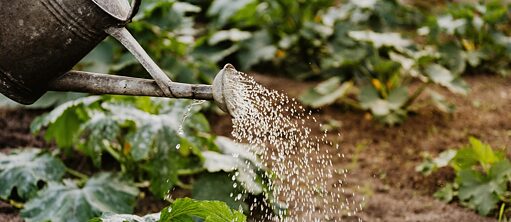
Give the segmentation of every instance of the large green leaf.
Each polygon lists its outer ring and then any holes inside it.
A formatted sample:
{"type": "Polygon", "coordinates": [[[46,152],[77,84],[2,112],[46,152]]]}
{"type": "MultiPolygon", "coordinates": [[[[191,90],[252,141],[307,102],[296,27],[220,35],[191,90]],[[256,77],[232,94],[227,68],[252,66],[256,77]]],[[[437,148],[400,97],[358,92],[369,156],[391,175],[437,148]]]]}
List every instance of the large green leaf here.
{"type": "Polygon", "coordinates": [[[37,185],[39,181],[48,182],[60,180],[64,174],[65,170],[64,164],[59,160],[55,158],[48,153],[44,152],[40,149],[25,149],[23,150],[14,150],[10,155],[6,155],[0,152],[0,198],[7,199],[10,195],[13,189],[16,188],[17,193],[21,198],[26,199],[30,198],[39,190],[37,185]]]}
{"type": "Polygon", "coordinates": [[[131,213],[133,209],[136,197],[138,193],[138,189],[129,182],[123,180],[118,176],[108,173],[102,173],[90,178],[82,188],[75,181],[65,180],[64,183],[50,182],[46,188],[38,192],[37,196],[31,199],[25,204],[25,208],[21,212],[21,216],[28,222],[52,221],[53,222],[75,222],[86,221],[105,212],[118,213],[131,213]]]}
{"type": "Polygon", "coordinates": [[[161,215],[160,222],[193,222],[196,217],[203,219],[206,222],[241,222],[246,221],[246,216],[240,212],[235,210],[230,209],[225,203],[217,201],[198,201],[187,198],[177,200],[170,206],[162,210],[161,215]]]}
{"type": "Polygon", "coordinates": [[[213,16],[218,17],[215,22],[216,22],[218,26],[222,26],[228,22],[228,20],[238,12],[248,5],[254,2],[254,0],[239,0],[235,1],[225,0],[214,0],[209,8],[207,13],[209,16],[213,16]]]}
{"type": "Polygon", "coordinates": [[[408,93],[407,89],[403,87],[399,87],[392,90],[388,96],[387,100],[380,98],[377,91],[371,86],[366,86],[361,88],[359,96],[359,100],[363,108],[370,109],[373,114],[377,116],[384,116],[389,114],[393,111],[400,109],[404,105],[408,98],[408,93]]]}
{"type": "Polygon", "coordinates": [[[110,118],[103,113],[99,112],[95,112],[89,120],[82,125],[80,127],[78,134],[85,138],[82,143],[78,146],[80,150],[88,156],[92,158],[94,165],[99,167],[101,163],[101,157],[103,152],[107,147],[111,143],[116,141],[121,131],[120,123],[114,120],[116,119],[110,118]]]}
{"type": "Polygon", "coordinates": [[[451,73],[451,71],[440,65],[436,64],[430,64],[424,70],[426,74],[432,81],[449,89],[450,91],[461,94],[466,94],[468,91],[468,87],[466,83],[460,78],[455,76],[451,73]]]}
{"type": "Polygon", "coordinates": [[[310,89],[303,93],[300,97],[301,102],[314,108],[318,108],[323,106],[332,104],[340,98],[345,96],[353,86],[353,82],[349,81],[341,84],[340,77],[333,77],[319,84],[315,87],[310,89]]]}
{"type": "Polygon", "coordinates": [[[160,218],[160,213],[151,214],[143,216],[143,217],[135,215],[127,214],[119,214],[105,213],[99,218],[95,218],[88,221],[91,222],[158,222],[160,218]]]}
{"type": "Polygon", "coordinates": [[[470,143],[469,146],[463,148],[458,151],[456,155],[453,159],[452,164],[453,168],[458,171],[471,168],[475,166],[476,164],[480,164],[483,168],[483,170],[488,171],[491,165],[504,159],[501,153],[493,151],[489,144],[486,144],[475,138],[472,137],[468,139],[470,143]]]}
{"type": "Polygon", "coordinates": [[[49,113],[34,120],[31,125],[31,131],[35,133],[39,132],[44,127],[48,127],[44,136],[47,141],[55,141],[60,148],[69,148],[73,146],[81,123],[82,123],[84,114],[78,108],[82,106],[89,106],[102,98],[98,96],[91,96],[67,102],[59,106],[49,113]]]}
{"type": "Polygon", "coordinates": [[[195,183],[195,185],[192,190],[192,198],[199,200],[216,200],[224,202],[233,209],[240,209],[240,207],[245,210],[248,210],[247,204],[243,202],[244,197],[242,198],[241,187],[229,174],[221,172],[217,173],[205,173],[201,174],[195,183]]]}
{"type": "Polygon", "coordinates": [[[400,33],[378,33],[371,31],[349,31],[348,36],[354,39],[359,41],[363,41],[372,43],[375,48],[388,47],[392,47],[397,49],[401,49],[407,47],[413,43],[410,40],[402,38],[400,33]]]}
{"type": "Polygon", "coordinates": [[[458,197],[462,200],[468,203],[469,207],[477,210],[481,215],[486,215],[496,208],[501,196],[503,196],[507,190],[507,183],[511,174],[511,164],[507,159],[493,164],[489,171],[489,174],[485,174],[471,169],[462,169],[457,176],[456,181],[460,185],[458,197]]]}

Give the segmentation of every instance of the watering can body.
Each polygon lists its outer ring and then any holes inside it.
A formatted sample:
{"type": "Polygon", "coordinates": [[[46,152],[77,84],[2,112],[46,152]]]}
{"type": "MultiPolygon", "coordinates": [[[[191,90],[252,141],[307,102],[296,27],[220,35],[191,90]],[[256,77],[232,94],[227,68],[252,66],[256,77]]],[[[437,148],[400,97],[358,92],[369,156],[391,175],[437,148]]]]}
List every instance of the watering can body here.
{"type": "Polygon", "coordinates": [[[139,2],[134,0],[132,9],[123,9],[126,5],[118,4],[122,0],[109,0],[103,1],[87,0],[0,0],[0,93],[22,104],[32,104],[46,92],[49,83],[67,72],[107,36],[106,29],[113,27],[123,27],[138,8],[139,2]]]}

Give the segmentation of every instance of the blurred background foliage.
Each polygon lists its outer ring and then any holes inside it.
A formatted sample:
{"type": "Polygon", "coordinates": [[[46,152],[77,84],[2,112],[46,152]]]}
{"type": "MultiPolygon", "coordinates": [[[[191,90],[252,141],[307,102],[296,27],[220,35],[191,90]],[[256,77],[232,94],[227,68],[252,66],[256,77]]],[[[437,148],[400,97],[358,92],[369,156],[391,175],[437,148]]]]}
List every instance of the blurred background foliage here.
{"type": "MultiPolygon", "coordinates": [[[[457,94],[466,94],[470,88],[459,76],[468,73],[491,74],[509,76],[511,67],[510,4],[503,0],[479,1],[439,1],[428,5],[421,1],[385,0],[273,0],[267,1],[253,0],[145,0],[136,16],[127,27],[160,67],[175,81],[191,83],[211,83],[214,76],[225,63],[232,63],[242,71],[256,71],[284,76],[304,81],[325,81],[310,89],[304,90],[300,100],[305,104],[313,108],[336,104],[352,109],[370,113],[374,119],[389,125],[401,123],[414,108],[414,101],[423,93],[440,111],[451,112],[456,108],[440,92],[432,90],[432,85],[440,85],[457,94]]],[[[75,67],[80,70],[151,78],[131,54],[112,38],[107,38],[75,67]]],[[[73,93],[51,93],[32,107],[49,107],[83,95],[73,93]]]]}
{"type": "MultiPolygon", "coordinates": [[[[300,80],[323,80],[321,84],[305,91],[301,97],[302,102],[314,108],[338,103],[351,108],[370,112],[374,118],[390,125],[402,122],[410,111],[415,99],[425,91],[433,103],[442,111],[451,112],[454,108],[443,95],[431,89],[430,85],[440,85],[455,93],[466,94],[470,87],[459,77],[466,73],[488,73],[506,76],[510,73],[511,50],[510,23],[510,5],[502,1],[483,1],[479,3],[447,3],[433,9],[415,1],[407,2],[392,0],[337,1],[331,0],[273,0],[269,1],[253,0],[230,1],[226,0],[146,0],[128,28],[162,68],[174,81],[209,83],[222,65],[227,62],[232,63],[242,71],[258,71],[286,76],[300,80]],[[413,83],[419,87],[410,87],[413,83]]],[[[133,57],[119,44],[112,39],[107,39],[82,61],[78,68],[90,71],[149,77],[133,57]]]]}

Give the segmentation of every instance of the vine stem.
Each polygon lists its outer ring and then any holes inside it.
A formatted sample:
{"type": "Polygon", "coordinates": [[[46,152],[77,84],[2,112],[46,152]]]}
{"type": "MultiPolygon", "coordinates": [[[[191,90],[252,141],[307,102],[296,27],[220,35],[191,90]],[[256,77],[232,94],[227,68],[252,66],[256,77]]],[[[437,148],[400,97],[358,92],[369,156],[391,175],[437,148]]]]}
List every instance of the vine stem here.
{"type": "Polygon", "coordinates": [[[420,95],[427,87],[429,84],[429,82],[424,82],[412,95],[405,103],[402,108],[406,110],[420,95]]]}
{"type": "Polygon", "coordinates": [[[178,175],[181,176],[193,175],[204,171],[206,169],[202,168],[196,168],[194,169],[179,169],[177,172],[178,175]]]}
{"type": "Polygon", "coordinates": [[[89,178],[88,176],[82,173],[67,167],[66,166],[65,170],[67,173],[71,175],[79,178],[83,180],[88,180],[89,178]]]}
{"type": "Polygon", "coordinates": [[[180,181],[178,181],[177,180],[176,185],[183,189],[192,190],[193,188],[193,186],[189,184],[186,184],[180,181]]]}

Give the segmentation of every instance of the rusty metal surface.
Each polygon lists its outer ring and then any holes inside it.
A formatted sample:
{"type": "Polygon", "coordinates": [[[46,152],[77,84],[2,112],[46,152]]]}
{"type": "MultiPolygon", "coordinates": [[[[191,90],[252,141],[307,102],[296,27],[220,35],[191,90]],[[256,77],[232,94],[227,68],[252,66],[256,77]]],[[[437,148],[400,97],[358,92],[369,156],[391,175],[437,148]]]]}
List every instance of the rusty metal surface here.
{"type": "Polygon", "coordinates": [[[124,25],[125,21],[120,21],[112,17],[101,9],[91,0],[0,0],[0,93],[22,104],[31,104],[44,94],[48,83],[68,71],[108,35],[104,31],[108,27],[124,25]]]}

